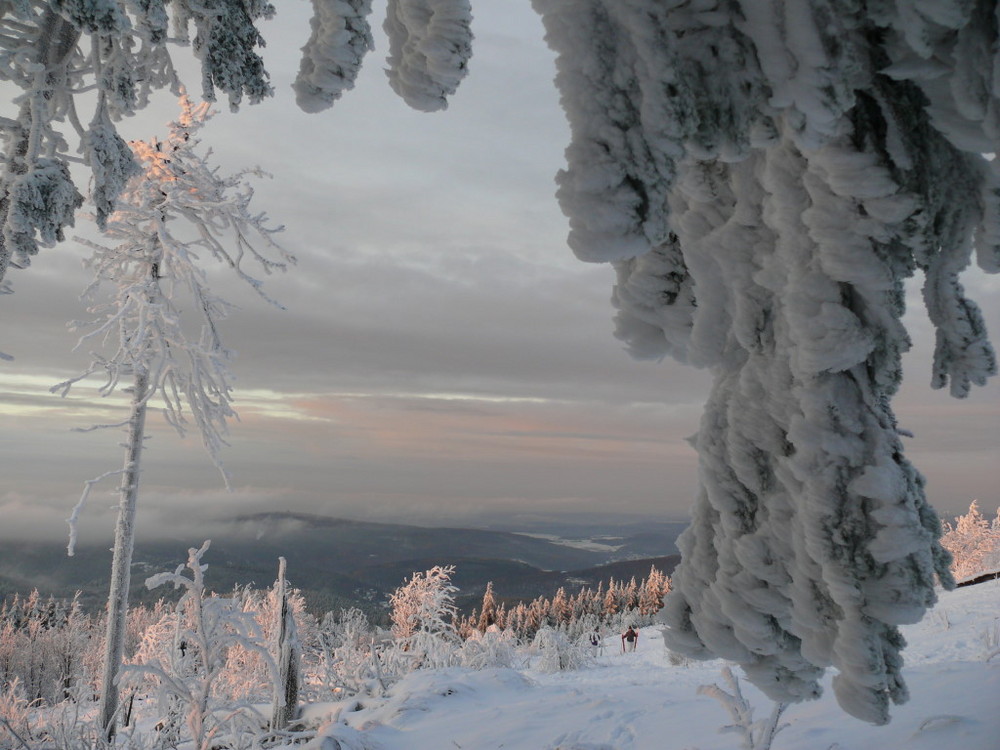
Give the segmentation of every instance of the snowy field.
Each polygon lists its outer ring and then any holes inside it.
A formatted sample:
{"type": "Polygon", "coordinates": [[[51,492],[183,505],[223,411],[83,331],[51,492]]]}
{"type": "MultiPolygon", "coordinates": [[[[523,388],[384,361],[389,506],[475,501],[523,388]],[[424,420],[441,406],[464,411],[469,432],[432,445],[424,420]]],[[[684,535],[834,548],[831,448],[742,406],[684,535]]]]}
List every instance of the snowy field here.
{"type": "MultiPolygon", "coordinates": [[[[643,629],[636,653],[622,654],[617,636],[606,640],[604,654],[580,671],[544,674],[530,668],[475,671],[456,669],[414,672],[392,687],[387,698],[309,706],[305,716],[325,726],[309,747],[326,750],[721,750],[741,747],[740,736],[718,732],[730,719],[718,700],[697,693],[698,685],[721,682],[722,661],[672,666],[657,629],[643,629]]],[[[876,728],[844,714],[834,701],[827,674],[824,695],[819,701],[791,706],[781,719],[789,725],[776,736],[772,750],[999,750],[1000,738],[1000,655],[985,661],[1000,636],[1000,580],[941,594],[940,604],[920,624],[903,629],[908,641],[905,675],[912,695],[909,703],[893,709],[891,724],[876,728]]],[[[743,679],[739,685],[760,719],[770,713],[772,703],[743,679]]]]}

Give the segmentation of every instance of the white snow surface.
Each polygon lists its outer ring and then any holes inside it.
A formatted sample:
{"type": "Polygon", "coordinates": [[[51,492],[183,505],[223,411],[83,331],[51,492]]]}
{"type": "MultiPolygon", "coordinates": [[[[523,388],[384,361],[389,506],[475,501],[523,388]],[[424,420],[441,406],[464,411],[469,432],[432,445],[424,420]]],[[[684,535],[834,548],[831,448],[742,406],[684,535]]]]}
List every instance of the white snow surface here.
{"type": "Polygon", "coordinates": [[[537,539],[543,539],[559,545],[571,548],[599,552],[615,552],[624,545],[614,545],[583,539],[567,539],[556,535],[540,533],[518,532],[514,532],[520,535],[537,539]]]}
{"type": "MultiPolygon", "coordinates": [[[[731,720],[718,701],[695,692],[700,684],[721,683],[722,661],[671,665],[658,627],[643,629],[636,653],[622,654],[617,634],[606,639],[604,652],[591,666],[575,671],[544,675],[531,667],[477,671],[455,668],[414,672],[391,688],[387,697],[307,706],[305,717],[323,728],[308,747],[348,750],[491,750],[720,750],[739,747],[739,737],[718,731],[731,720]]],[[[834,700],[830,673],[823,680],[824,694],[819,700],[791,705],[781,719],[789,725],[775,737],[772,750],[840,750],[960,748],[964,750],[996,750],[1000,731],[1000,658],[986,662],[985,636],[1000,629],[1000,580],[942,593],[939,604],[921,623],[901,628],[908,641],[906,675],[912,698],[894,710],[891,724],[877,727],[847,716],[834,700]]],[[[773,704],[743,678],[739,686],[755,710],[754,719],[767,717],[773,704]]]]}

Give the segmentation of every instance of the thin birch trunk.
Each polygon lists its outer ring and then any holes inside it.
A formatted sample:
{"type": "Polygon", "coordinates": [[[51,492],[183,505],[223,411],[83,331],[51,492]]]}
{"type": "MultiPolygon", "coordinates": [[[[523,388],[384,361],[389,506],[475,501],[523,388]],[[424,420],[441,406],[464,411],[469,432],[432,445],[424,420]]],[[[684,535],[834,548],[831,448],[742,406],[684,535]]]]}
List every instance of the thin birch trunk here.
{"type": "Polygon", "coordinates": [[[138,493],[141,455],[143,445],[148,385],[148,373],[143,369],[135,373],[124,468],[120,492],[119,511],[116,526],[108,607],[108,615],[99,710],[100,722],[106,737],[110,740],[114,735],[119,699],[117,681],[123,657],[131,563],[134,545],[134,523],[138,493]]]}

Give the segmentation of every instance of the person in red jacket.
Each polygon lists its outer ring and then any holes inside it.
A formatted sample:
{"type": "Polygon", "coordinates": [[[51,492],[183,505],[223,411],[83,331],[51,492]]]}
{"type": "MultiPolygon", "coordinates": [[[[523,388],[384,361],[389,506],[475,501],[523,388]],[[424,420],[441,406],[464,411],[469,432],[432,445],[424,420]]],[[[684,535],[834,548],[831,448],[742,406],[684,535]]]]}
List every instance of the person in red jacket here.
{"type": "Polygon", "coordinates": [[[623,653],[627,651],[635,651],[638,639],[638,632],[630,625],[626,632],[622,634],[622,643],[623,653]]]}

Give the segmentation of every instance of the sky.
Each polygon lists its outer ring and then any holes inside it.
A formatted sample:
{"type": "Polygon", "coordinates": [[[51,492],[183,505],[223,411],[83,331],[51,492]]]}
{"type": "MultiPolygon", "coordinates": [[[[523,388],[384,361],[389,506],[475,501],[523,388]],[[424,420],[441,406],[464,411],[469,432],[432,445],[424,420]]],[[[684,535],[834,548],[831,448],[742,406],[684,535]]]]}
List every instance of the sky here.
{"type": "MultiPolygon", "coordinates": [[[[685,439],[696,432],[711,375],[673,362],[635,362],[612,335],[612,268],[578,262],[566,245],[567,223],[556,202],[554,179],[570,137],[553,82],[554,63],[529,2],[475,1],[474,52],[469,74],[443,113],[415,113],[390,90],[384,71],[387,46],[380,28],[385,3],[375,3],[376,50],[370,53],[356,87],[323,114],[307,115],[297,109],[291,87],[308,29],[308,3],[280,3],[277,19],[262,26],[275,97],[232,115],[223,102],[202,135],[223,172],[258,165],[273,177],[256,183],[255,206],[286,227],[278,240],[299,259],[285,275],[268,277],[266,290],[287,308],[276,310],[222,275],[213,275],[214,288],[240,307],[222,326],[223,341],[239,355],[232,365],[239,422],[233,423],[223,458],[234,488],[228,493],[195,434],[182,439],[151,414],[139,506],[139,536],[158,533],[208,535],[216,522],[250,513],[285,510],[381,521],[460,526],[583,513],[684,520],[697,490],[697,456],[685,439]]],[[[122,466],[121,433],[72,430],[125,417],[125,400],[98,396],[96,379],[80,385],[65,399],[48,390],[90,362],[65,324],[86,316],[79,295],[88,281],[83,248],[71,240],[41,253],[30,269],[8,273],[14,294],[0,298],[0,349],[16,358],[0,364],[0,536],[58,539],[66,535],[65,520],[87,480],[122,466]]],[[[916,345],[904,361],[906,381],[895,403],[910,459],[927,478],[930,500],[944,516],[962,512],[976,497],[989,512],[1000,503],[1000,388],[995,381],[960,402],[929,388],[932,332],[913,284],[906,322],[916,345]]],[[[101,485],[84,512],[83,539],[110,537],[117,494],[112,480],[101,485]]],[[[167,94],[122,127],[129,138],[161,136],[178,108],[167,94]]],[[[971,271],[962,279],[995,330],[1000,328],[1000,279],[971,271]]],[[[185,79],[195,94],[199,80],[185,63],[185,79]]]]}

